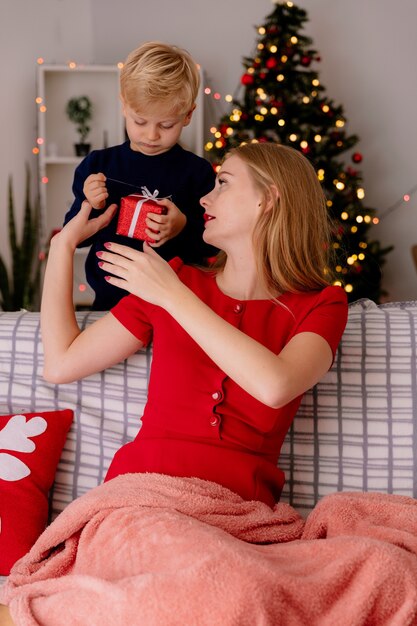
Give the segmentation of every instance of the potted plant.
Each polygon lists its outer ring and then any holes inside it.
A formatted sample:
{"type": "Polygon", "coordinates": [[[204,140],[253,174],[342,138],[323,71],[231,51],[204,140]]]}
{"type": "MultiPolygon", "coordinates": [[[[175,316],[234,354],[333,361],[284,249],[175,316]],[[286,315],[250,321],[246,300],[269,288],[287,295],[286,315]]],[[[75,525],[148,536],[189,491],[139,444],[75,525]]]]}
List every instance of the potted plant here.
{"type": "Polygon", "coordinates": [[[68,118],[77,125],[76,130],[80,137],[79,143],[75,144],[75,151],[77,156],[86,156],[89,152],[91,146],[85,141],[90,131],[90,127],[86,124],[92,118],[92,104],[88,96],[81,96],[79,97],[75,97],[70,99],[67,104],[66,111],[68,118]]]}

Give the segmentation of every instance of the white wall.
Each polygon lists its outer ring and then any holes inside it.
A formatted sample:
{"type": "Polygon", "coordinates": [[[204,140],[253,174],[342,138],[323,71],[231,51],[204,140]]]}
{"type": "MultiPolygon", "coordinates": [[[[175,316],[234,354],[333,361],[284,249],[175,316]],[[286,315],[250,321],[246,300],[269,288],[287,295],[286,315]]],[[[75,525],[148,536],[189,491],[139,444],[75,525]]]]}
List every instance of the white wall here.
{"type": "Polygon", "coordinates": [[[76,55],[88,62],[92,60],[92,31],[90,3],[83,0],[38,0],[34,3],[23,0],[1,0],[0,15],[0,135],[1,139],[0,160],[0,252],[3,257],[9,259],[9,250],[7,226],[7,176],[12,175],[18,227],[22,221],[18,216],[23,212],[25,177],[25,161],[30,164],[32,172],[32,187],[35,192],[36,178],[36,158],[32,153],[32,149],[36,144],[36,74],[38,57],[43,57],[49,62],[69,61],[76,55]]]}
{"type": "MultiPolygon", "coordinates": [[[[84,63],[113,63],[124,59],[129,51],[145,40],[158,39],[186,47],[205,69],[209,84],[223,95],[237,91],[242,70],[242,56],[252,56],[256,34],[254,26],[261,24],[273,7],[270,0],[175,0],[117,0],[39,0],[32,2],[21,0],[1,0],[0,75],[2,90],[0,109],[2,148],[0,152],[0,250],[4,253],[7,237],[6,212],[7,208],[6,185],[8,174],[13,172],[17,205],[20,209],[25,159],[36,167],[36,159],[30,154],[36,138],[35,76],[37,56],[43,56],[47,62],[65,62],[71,59],[84,63]]],[[[313,38],[313,46],[321,53],[322,61],[317,67],[328,96],[343,107],[349,123],[347,132],[359,135],[360,141],[356,148],[365,156],[360,168],[363,174],[367,203],[383,212],[417,182],[417,171],[414,147],[417,143],[417,128],[414,111],[417,94],[415,65],[417,58],[417,39],[414,32],[417,21],[417,2],[410,0],[299,0],[298,4],[309,12],[309,20],[304,31],[313,38]]],[[[384,244],[395,246],[384,269],[384,285],[392,300],[417,299],[417,273],[412,263],[410,248],[417,240],[417,193],[374,229],[373,236],[384,244]]],[[[216,102],[208,97],[206,101],[210,119],[217,119],[226,109],[224,102],[216,102]]]]}

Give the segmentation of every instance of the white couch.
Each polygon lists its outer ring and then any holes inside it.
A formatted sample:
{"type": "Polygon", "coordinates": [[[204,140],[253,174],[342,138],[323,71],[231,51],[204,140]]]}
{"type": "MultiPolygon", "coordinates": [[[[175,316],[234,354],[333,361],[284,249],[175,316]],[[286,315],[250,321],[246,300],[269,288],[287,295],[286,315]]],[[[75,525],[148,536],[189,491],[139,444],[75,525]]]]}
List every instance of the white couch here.
{"type": "MultiPolygon", "coordinates": [[[[286,485],[283,497],[305,515],[323,495],[338,490],[380,491],[417,497],[417,363],[416,358],[417,302],[390,303],[378,306],[366,299],[350,305],[348,323],[332,369],[305,397],[282,450],[280,464],[286,473],[286,485]]],[[[151,356],[150,350],[140,352],[123,363],[78,382],[56,386],[45,382],[42,377],[42,350],[38,313],[0,313],[0,414],[69,408],[75,411],[74,422],[59,464],[51,498],[51,516],[55,517],[70,501],[100,483],[116,450],[137,433],[146,396],[151,356]]],[[[102,313],[85,312],[76,314],[81,327],[90,323],[102,313]]]]}

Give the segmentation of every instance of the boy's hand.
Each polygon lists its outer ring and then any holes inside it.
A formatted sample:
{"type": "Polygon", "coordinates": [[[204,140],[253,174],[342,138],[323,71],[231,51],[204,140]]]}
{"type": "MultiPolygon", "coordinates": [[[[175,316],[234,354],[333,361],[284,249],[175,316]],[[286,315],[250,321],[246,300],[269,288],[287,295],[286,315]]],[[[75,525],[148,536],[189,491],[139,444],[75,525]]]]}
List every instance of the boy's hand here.
{"type": "Polygon", "coordinates": [[[103,173],[98,173],[96,174],[92,174],[87,177],[84,183],[83,190],[86,199],[93,208],[98,209],[102,209],[105,207],[106,201],[109,195],[105,184],[106,178],[103,173]]]}
{"type": "Polygon", "coordinates": [[[182,231],[185,226],[187,221],[186,217],[173,202],[167,199],[157,200],[160,205],[167,207],[167,212],[165,215],[161,215],[153,213],[148,213],[146,221],[147,227],[146,234],[156,242],[150,244],[154,248],[160,247],[170,239],[176,236],[182,231]]]}

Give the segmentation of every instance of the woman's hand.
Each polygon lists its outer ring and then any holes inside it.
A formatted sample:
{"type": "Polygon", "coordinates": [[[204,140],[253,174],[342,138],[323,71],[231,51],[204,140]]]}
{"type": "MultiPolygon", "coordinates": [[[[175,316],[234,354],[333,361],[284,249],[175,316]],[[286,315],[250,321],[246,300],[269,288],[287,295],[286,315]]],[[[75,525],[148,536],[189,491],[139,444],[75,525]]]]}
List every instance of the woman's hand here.
{"type": "Polygon", "coordinates": [[[96,234],[101,229],[108,225],[114,216],[118,206],[115,204],[110,205],[107,209],[95,218],[89,219],[92,208],[88,202],[84,201],[81,206],[80,210],[75,217],[70,220],[63,228],[63,229],[52,238],[51,243],[55,240],[62,242],[66,242],[73,250],[83,241],[96,234]]]}
{"type": "Polygon", "coordinates": [[[106,280],[111,284],[139,297],[151,303],[167,309],[169,305],[181,299],[181,292],[185,287],[169,264],[163,259],[145,242],[143,246],[143,253],[126,246],[114,243],[108,243],[104,244],[107,250],[96,253],[100,260],[99,265],[106,274],[106,280]]]}

